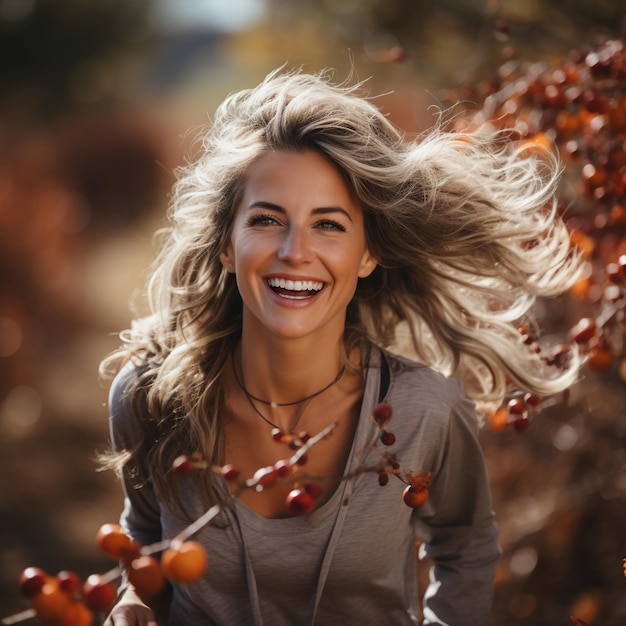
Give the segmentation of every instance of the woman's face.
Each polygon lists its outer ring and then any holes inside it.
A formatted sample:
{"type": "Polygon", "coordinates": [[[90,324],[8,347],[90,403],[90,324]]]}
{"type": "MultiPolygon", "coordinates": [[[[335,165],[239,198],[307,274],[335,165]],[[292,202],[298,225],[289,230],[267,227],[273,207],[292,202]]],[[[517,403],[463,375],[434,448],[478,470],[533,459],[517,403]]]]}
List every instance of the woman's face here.
{"type": "Polygon", "coordinates": [[[230,241],[221,259],[225,269],[236,274],[237,285],[243,301],[244,328],[248,327],[258,332],[266,331],[277,336],[291,338],[310,336],[335,339],[343,333],[347,306],[354,295],[358,278],[368,276],[377,265],[366,244],[362,212],[352,198],[341,174],[330,161],[315,151],[274,151],[262,156],[249,171],[242,198],[236,210],[230,241]]]}

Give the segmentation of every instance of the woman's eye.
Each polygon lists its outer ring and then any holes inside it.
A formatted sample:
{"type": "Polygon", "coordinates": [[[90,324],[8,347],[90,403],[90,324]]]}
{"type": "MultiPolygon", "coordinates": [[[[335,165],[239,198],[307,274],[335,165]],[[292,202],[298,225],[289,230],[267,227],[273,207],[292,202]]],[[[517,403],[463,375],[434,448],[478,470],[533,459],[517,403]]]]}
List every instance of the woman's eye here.
{"type": "Polygon", "coordinates": [[[267,214],[258,214],[250,217],[247,222],[247,225],[251,227],[260,226],[275,225],[281,223],[275,216],[267,214]]]}
{"type": "Polygon", "coordinates": [[[324,230],[335,230],[345,232],[346,230],[345,226],[339,222],[334,220],[325,219],[317,223],[317,228],[324,230]]]}

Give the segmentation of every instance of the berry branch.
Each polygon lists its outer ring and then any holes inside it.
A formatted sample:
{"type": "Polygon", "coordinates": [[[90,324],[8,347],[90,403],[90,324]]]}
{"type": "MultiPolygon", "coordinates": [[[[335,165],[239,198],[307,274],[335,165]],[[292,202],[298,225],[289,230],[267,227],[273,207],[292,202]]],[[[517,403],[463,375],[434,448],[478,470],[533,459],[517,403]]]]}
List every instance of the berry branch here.
{"type": "MultiPolygon", "coordinates": [[[[125,573],[141,599],[149,605],[164,589],[167,581],[188,584],[198,580],[209,566],[209,558],[203,546],[190,538],[221,512],[221,505],[215,504],[173,538],[142,546],[128,535],[119,524],[103,524],[96,536],[96,544],[102,553],[118,560],[119,565],[102,574],[91,574],[83,584],[75,573],[64,571],[53,577],[38,567],[28,567],[22,572],[19,583],[20,593],[31,601],[33,608],[0,620],[1,626],[10,626],[35,617],[46,626],[90,626],[96,613],[107,612],[115,602],[116,592],[113,583],[125,573]],[[155,553],[162,553],[160,560],[155,557],[155,553]]],[[[312,448],[331,435],[337,426],[336,420],[313,437],[304,432],[295,436],[274,428],[271,434],[273,440],[288,447],[292,454],[270,466],[259,468],[249,479],[242,478],[240,472],[231,465],[211,468],[228,482],[237,484],[231,493],[235,499],[244,491],[251,489],[260,492],[280,484],[294,483],[286,498],[286,505],[292,515],[302,515],[311,512],[322,492],[319,482],[330,478],[309,475],[300,471],[307,461],[312,448]]],[[[417,474],[403,473],[394,453],[386,451],[375,467],[381,487],[388,483],[382,477],[391,473],[406,484],[403,500],[407,506],[414,508],[422,505],[427,499],[431,472],[417,474]]],[[[372,417],[377,427],[375,435],[365,451],[356,471],[339,477],[338,481],[347,480],[366,471],[366,459],[379,442],[388,448],[395,443],[395,435],[386,429],[393,412],[390,404],[382,403],[375,407],[372,417]]],[[[179,456],[172,464],[173,471],[182,476],[208,468],[207,463],[196,454],[179,456]]]]}

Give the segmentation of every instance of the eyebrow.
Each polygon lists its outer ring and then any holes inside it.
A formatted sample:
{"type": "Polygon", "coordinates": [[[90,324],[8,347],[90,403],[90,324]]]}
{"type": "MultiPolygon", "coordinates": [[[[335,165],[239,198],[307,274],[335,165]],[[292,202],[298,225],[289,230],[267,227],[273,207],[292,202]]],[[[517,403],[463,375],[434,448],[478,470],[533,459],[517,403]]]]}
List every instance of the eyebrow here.
{"type": "MultiPolygon", "coordinates": [[[[312,210],[312,215],[326,215],[336,213],[342,213],[350,222],[354,222],[349,212],[341,207],[333,206],[328,207],[318,207],[312,210]]],[[[247,206],[247,211],[256,208],[263,208],[275,211],[286,215],[286,211],[282,206],[266,201],[256,201],[247,206]]]]}

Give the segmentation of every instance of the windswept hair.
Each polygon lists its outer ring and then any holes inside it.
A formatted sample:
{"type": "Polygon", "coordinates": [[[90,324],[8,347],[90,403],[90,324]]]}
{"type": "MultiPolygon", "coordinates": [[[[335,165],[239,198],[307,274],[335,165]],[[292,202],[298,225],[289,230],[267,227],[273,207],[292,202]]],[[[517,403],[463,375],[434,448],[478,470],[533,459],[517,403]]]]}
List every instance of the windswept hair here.
{"type": "Polygon", "coordinates": [[[248,169],[264,154],[272,150],[318,151],[338,167],[363,213],[367,243],[378,264],[371,276],[360,280],[348,313],[346,348],[361,340],[395,351],[407,349],[423,363],[465,380],[467,393],[479,402],[499,403],[505,395],[508,380],[539,395],[552,394],[574,383],[579,363],[574,355],[569,370],[555,370],[525,344],[517,328],[539,296],[555,296],[573,284],[580,264],[570,247],[568,234],[556,211],[560,166],[555,153],[528,149],[501,132],[451,133],[441,121],[430,131],[410,142],[361,91],[362,85],[333,84],[329,73],[273,72],[257,87],[230,95],[217,110],[214,121],[203,136],[199,159],[179,170],[169,210],[171,224],[149,280],[148,293],[152,316],[137,320],[124,337],[124,347],[103,362],[104,369],[134,356],[141,365],[136,385],[136,402],[148,402],[148,435],[134,460],[149,455],[152,478],[164,493],[173,493],[167,471],[175,454],[197,449],[212,463],[223,462],[222,398],[221,373],[241,334],[242,303],[233,277],[220,263],[220,254],[228,243],[235,210],[242,195],[248,169]]]}

